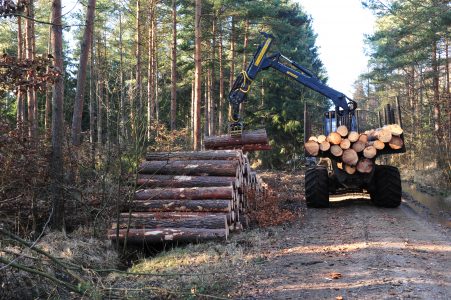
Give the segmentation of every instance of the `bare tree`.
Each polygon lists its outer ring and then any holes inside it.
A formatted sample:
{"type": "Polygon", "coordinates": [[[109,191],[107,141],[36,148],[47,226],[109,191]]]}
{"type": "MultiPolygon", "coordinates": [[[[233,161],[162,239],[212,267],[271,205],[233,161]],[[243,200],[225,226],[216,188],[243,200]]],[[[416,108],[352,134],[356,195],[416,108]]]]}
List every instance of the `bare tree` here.
{"type": "Polygon", "coordinates": [[[83,39],[81,46],[81,51],[78,71],[77,80],[77,86],[74,107],[72,123],[72,145],[79,145],[81,141],[80,142],[81,124],[82,120],[83,108],[85,89],[85,85],[87,70],[87,64],[93,36],[93,28],[95,12],[96,0],[89,0],[87,9],[86,24],[83,39]]]}

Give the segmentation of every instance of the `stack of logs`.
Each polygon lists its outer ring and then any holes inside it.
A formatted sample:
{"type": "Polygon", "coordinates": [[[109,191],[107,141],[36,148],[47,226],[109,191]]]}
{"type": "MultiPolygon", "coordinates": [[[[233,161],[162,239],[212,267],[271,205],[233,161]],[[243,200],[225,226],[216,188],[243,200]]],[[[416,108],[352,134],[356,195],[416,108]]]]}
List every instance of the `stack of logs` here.
{"type": "Polygon", "coordinates": [[[401,150],[404,146],[402,135],[403,131],[399,125],[395,124],[387,125],[382,128],[373,129],[360,134],[354,131],[349,132],[347,127],[343,125],[339,126],[336,131],[331,133],[326,137],[325,135],[313,136],[305,143],[305,150],[311,156],[330,157],[339,161],[337,167],[352,175],[356,172],[365,173],[371,173],[374,167],[374,160],[378,154],[393,152],[397,150],[401,150]]]}
{"type": "Polygon", "coordinates": [[[205,136],[204,141],[205,149],[212,150],[237,149],[240,149],[244,152],[252,151],[267,150],[271,150],[271,146],[269,144],[267,134],[265,129],[260,129],[253,131],[243,131],[240,136],[225,135],[215,136],[205,136]]]}
{"type": "Polygon", "coordinates": [[[140,166],[136,181],[138,188],[134,195],[134,200],[120,215],[118,222],[114,222],[108,233],[108,237],[113,240],[119,239],[120,242],[137,243],[155,243],[167,241],[185,241],[190,242],[218,238],[227,238],[230,231],[240,230],[247,225],[248,221],[246,214],[248,210],[247,198],[249,194],[255,195],[261,193],[262,187],[255,173],[251,171],[247,156],[237,150],[218,150],[216,151],[182,152],[170,152],[150,153],[146,155],[146,160],[140,166]]]}

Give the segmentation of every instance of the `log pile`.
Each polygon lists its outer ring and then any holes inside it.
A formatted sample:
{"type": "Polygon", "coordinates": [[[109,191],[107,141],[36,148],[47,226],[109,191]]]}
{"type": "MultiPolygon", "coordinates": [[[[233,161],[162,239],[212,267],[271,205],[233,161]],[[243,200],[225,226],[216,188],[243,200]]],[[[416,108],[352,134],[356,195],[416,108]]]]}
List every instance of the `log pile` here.
{"type": "Polygon", "coordinates": [[[374,167],[374,161],[377,156],[381,154],[403,152],[404,148],[403,136],[403,130],[398,124],[391,124],[383,127],[366,131],[360,134],[354,131],[349,132],[347,127],[343,125],[338,127],[336,131],[331,133],[327,137],[323,135],[310,137],[304,146],[307,154],[311,156],[328,157],[335,159],[339,162],[336,166],[349,174],[354,174],[356,171],[360,173],[371,173],[374,167]]]}
{"type": "Polygon", "coordinates": [[[215,150],[238,149],[244,152],[264,150],[271,150],[268,140],[267,134],[265,129],[259,129],[261,130],[249,131],[243,131],[242,135],[240,136],[223,135],[217,136],[208,136],[204,137],[204,141],[205,149],[210,150],[215,150]]]}
{"type": "Polygon", "coordinates": [[[258,176],[251,170],[247,156],[238,150],[218,150],[214,151],[184,152],[168,152],[150,153],[146,155],[146,160],[141,163],[136,180],[137,189],[130,207],[126,207],[108,232],[108,237],[113,240],[119,239],[120,242],[137,243],[156,243],[168,241],[182,241],[191,242],[217,238],[227,239],[230,231],[240,230],[248,224],[247,214],[249,210],[248,197],[260,197],[264,195],[265,188],[258,176]]]}

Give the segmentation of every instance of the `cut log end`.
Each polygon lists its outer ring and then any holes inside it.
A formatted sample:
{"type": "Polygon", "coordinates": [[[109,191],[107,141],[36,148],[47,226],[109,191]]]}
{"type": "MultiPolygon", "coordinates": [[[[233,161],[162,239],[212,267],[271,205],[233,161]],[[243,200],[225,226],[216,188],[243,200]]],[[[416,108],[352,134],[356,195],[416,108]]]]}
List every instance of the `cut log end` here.
{"type": "Polygon", "coordinates": [[[315,141],[310,140],[305,143],[304,147],[307,153],[311,156],[317,156],[319,152],[320,146],[319,148],[319,144],[315,141]]]}
{"type": "Polygon", "coordinates": [[[373,146],[367,146],[363,151],[364,158],[365,157],[370,159],[375,157],[377,153],[377,149],[373,146]]]}
{"type": "Polygon", "coordinates": [[[372,160],[367,158],[361,158],[357,164],[356,168],[358,172],[363,173],[371,173],[374,167],[374,164],[372,160]]]}
{"type": "Polygon", "coordinates": [[[346,165],[355,166],[358,162],[358,155],[356,151],[352,149],[348,149],[344,151],[342,156],[342,160],[346,165]]]}
{"type": "Polygon", "coordinates": [[[336,132],[342,137],[346,137],[348,134],[348,130],[347,126],[343,125],[339,126],[336,130],[336,132]]]}
{"type": "Polygon", "coordinates": [[[343,149],[338,145],[332,145],[330,149],[330,152],[336,157],[340,157],[343,153],[343,149]]]}
{"type": "Polygon", "coordinates": [[[342,139],[341,135],[336,132],[333,132],[328,135],[327,140],[330,144],[337,145],[339,145],[341,143],[342,139]]]}
{"type": "Polygon", "coordinates": [[[389,147],[392,149],[397,150],[401,149],[403,147],[404,143],[401,137],[397,136],[393,136],[389,143],[389,147]]]}

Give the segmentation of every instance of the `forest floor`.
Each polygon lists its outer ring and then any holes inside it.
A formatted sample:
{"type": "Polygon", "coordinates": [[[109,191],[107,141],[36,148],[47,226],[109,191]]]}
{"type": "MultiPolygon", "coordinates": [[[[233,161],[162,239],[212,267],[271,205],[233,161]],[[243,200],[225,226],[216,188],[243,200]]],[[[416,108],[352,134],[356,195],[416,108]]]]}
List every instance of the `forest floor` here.
{"type": "MultiPolygon", "coordinates": [[[[206,299],[210,296],[238,299],[445,299],[451,299],[451,241],[448,227],[433,223],[410,207],[410,200],[406,197],[400,207],[395,209],[376,208],[367,200],[358,195],[351,199],[333,202],[329,209],[309,209],[293,223],[248,231],[233,235],[228,242],[191,245],[167,251],[151,259],[145,259],[131,268],[131,272],[171,272],[183,275],[163,279],[146,277],[133,280],[133,286],[153,285],[162,288],[168,298],[197,298],[206,299]]],[[[281,176],[265,172],[262,177],[284,195],[290,190],[297,191],[294,195],[301,195],[299,201],[303,202],[303,195],[298,193],[303,187],[303,173],[281,176]]],[[[112,285],[126,287],[132,283],[128,280],[122,281],[113,280],[112,285]]],[[[152,293],[147,296],[164,296],[162,292],[152,293]]]]}

